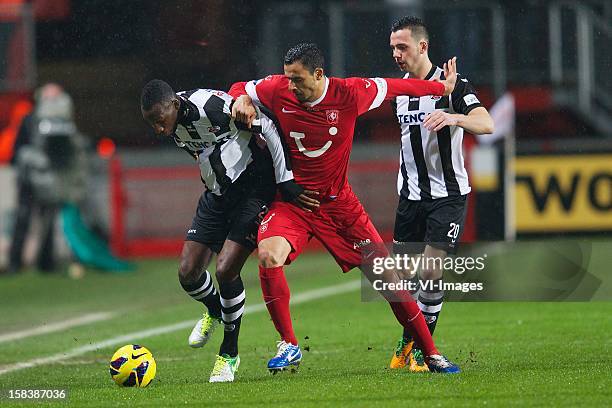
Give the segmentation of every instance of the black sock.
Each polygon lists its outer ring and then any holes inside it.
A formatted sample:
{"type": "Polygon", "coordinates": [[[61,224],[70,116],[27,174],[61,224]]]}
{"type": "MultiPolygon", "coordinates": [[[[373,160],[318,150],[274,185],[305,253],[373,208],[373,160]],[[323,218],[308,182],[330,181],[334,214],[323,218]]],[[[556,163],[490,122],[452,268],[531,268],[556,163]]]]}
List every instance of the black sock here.
{"type": "Polygon", "coordinates": [[[433,337],[434,332],[443,303],[444,292],[442,286],[442,278],[428,282],[425,289],[420,290],[417,303],[423,314],[431,334],[433,337]]]}
{"type": "Polygon", "coordinates": [[[224,336],[223,341],[220,347],[219,355],[226,354],[234,358],[238,353],[238,339],[241,321],[242,316],[244,312],[245,302],[245,291],[240,275],[234,281],[219,283],[221,295],[221,315],[224,326],[224,336]]]}
{"type": "Polygon", "coordinates": [[[221,306],[219,294],[215,288],[210,274],[206,269],[197,282],[191,283],[185,283],[181,282],[181,285],[188,295],[194,299],[204,304],[207,308],[210,315],[218,319],[221,319],[221,306]]]}
{"type": "MultiPolygon", "coordinates": [[[[429,329],[431,335],[433,336],[438,319],[443,303],[444,292],[442,288],[442,279],[430,281],[433,283],[425,284],[425,288],[421,288],[418,292],[417,304],[423,314],[429,329]]],[[[403,337],[406,342],[413,341],[408,331],[404,330],[403,337]]]]}

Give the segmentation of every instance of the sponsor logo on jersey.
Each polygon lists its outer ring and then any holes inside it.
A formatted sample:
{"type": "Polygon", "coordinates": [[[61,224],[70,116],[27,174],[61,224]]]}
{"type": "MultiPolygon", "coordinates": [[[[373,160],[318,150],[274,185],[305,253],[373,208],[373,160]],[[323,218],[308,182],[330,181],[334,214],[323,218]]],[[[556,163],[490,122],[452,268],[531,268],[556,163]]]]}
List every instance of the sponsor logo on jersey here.
{"type": "Polygon", "coordinates": [[[469,106],[473,104],[480,103],[480,102],[477,97],[473,94],[467,94],[469,95],[465,95],[463,98],[467,106],[469,106]]]}
{"type": "Polygon", "coordinates": [[[196,229],[189,229],[187,233],[190,234],[195,234],[197,232],[196,229]]]}
{"type": "Polygon", "coordinates": [[[311,158],[315,158],[319,157],[325,153],[331,146],[333,142],[329,140],[320,148],[315,150],[308,150],[302,143],[301,139],[305,138],[305,134],[301,132],[295,132],[291,131],[289,134],[290,137],[294,138],[299,151],[306,156],[311,158]]]}
{"type": "Polygon", "coordinates": [[[355,250],[358,249],[359,249],[371,243],[371,241],[368,237],[368,239],[357,241],[359,242],[354,242],[354,244],[353,245],[355,250]]]}
{"type": "Polygon", "coordinates": [[[296,113],[296,111],[292,110],[287,110],[284,106],[282,109],[283,114],[284,113],[296,113]]]}
{"type": "Polygon", "coordinates": [[[411,111],[407,113],[409,114],[397,114],[398,122],[401,124],[421,124],[424,120],[426,113],[424,112],[415,111],[411,111]]]}
{"type": "Polygon", "coordinates": [[[326,110],[326,114],[327,120],[329,124],[334,125],[338,123],[339,114],[339,110],[326,110]]]}
{"type": "Polygon", "coordinates": [[[213,143],[202,141],[184,141],[183,143],[188,147],[193,150],[199,150],[201,149],[210,147],[213,143]]]}
{"type": "Polygon", "coordinates": [[[437,101],[441,99],[443,97],[441,96],[431,96],[431,99],[435,101],[437,101]]]}

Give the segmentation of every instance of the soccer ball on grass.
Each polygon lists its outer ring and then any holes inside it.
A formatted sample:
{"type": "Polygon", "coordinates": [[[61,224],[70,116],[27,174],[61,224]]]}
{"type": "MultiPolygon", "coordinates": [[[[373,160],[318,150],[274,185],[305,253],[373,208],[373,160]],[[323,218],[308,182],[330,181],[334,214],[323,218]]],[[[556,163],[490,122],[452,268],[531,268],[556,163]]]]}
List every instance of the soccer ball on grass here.
{"type": "Polygon", "coordinates": [[[150,351],[146,348],[139,345],[125,345],[117,350],[112,357],[110,363],[110,375],[114,382],[120,386],[133,387],[146,387],[154,379],[156,372],[156,363],[150,351]]]}

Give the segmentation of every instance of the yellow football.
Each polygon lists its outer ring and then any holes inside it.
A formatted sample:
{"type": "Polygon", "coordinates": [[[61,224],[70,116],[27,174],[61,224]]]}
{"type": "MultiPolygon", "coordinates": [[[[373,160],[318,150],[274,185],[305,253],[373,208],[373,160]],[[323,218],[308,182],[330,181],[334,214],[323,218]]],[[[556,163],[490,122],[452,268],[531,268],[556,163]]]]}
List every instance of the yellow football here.
{"type": "Polygon", "coordinates": [[[112,357],[110,363],[110,374],[114,382],[120,386],[133,387],[146,387],[152,381],[156,374],[156,363],[150,351],[143,346],[130,344],[122,347],[117,350],[112,357]]]}

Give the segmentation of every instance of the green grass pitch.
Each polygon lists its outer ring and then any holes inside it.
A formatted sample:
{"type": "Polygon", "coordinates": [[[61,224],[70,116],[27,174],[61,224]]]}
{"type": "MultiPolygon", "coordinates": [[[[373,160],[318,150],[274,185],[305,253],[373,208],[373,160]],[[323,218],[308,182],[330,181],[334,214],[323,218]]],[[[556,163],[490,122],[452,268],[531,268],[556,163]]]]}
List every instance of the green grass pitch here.
{"type": "MultiPolygon", "coordinates": [[[[208,379],[222,334],[220,329],[204,349],[192,350],[187,345],[188,328],[131,341],[146,346],[153,352],[158,364],[157,377],[147,389],[119,388],[111,381],[108,371],[108,359],[121,344],[107,346],[58,361],[0,374],[0,388],[4,394],[14,388],[69,388],[69,401],[44,403],[53,406],[211,406],[412,406],[610,406],[612,402],[611,350],[612,302],[554,303],[445,303],[435,338],[439,349],[463,368],[461,375],[418,374],[387,369],[390,356],[401,330],[385,302],[362,303],[357,289],[298,304],[293,307],[294,325],[304,353],[304,360],[298,372],[271,376],[264,367],[274,353],[276,334],[266,311],[256,311],[244,316],[240,344],[241,365],[234,384],[209,384],[208,379]]],[[[0,281],[0,334],[18,331],[95,312],[108,311],[116,314],[111,319],[51,333],[0,343],[0,371],[16,364],[63,353],[122,335],[199,318],[201,306],[182,293],[176,277],[176,260],[140,261],[137,272],[129,275],[108,275],[90,272],[81,280],[70,280],[62,276],[42,276],[31,272],[22,276],[5,278],[0,281]]],[[[294,295],[359,279],[357,270],[343,276],[328,254],[305,254],[286,272],[294,295]]],[[[252,258],[243,271],[249,306],[261,303],[255,262],[252,258]]],[[[36,406],[40,403],[10,401],[0,398],[0,406],[36,406]]]]}

